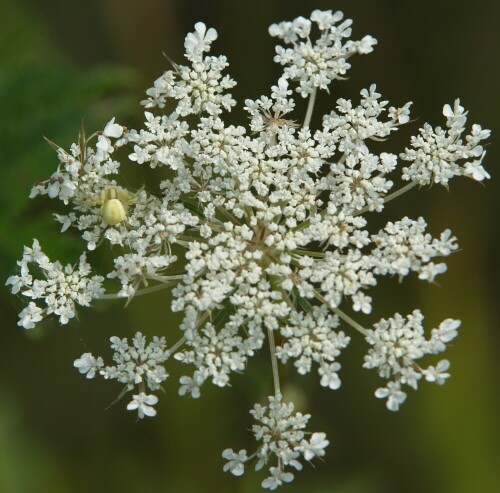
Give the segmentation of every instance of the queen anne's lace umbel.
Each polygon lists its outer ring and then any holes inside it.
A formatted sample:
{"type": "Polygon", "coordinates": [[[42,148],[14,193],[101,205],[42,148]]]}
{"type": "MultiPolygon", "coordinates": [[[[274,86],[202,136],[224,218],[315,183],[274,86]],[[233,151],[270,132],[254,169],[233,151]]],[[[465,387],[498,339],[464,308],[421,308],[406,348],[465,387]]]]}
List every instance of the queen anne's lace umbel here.
{"type": "Polygon", "coordinates": [[[369,142],[384,140],[410,120],[410,102],[396,108],[383,100],[375,85],[362,90],[359,103],[339,98],[333,110],[323,116],[318,129],[310,126],[317,90],[328,90],[332,82],[345,77],[351,56],[370,53],[377,42],[370,36],[351,41],[351,22],[341,12],[315,11],[309,17],[272,25],[268,31],[284,45],[277,46],[275,59],[284,72],[268,94],[244,103],[250,118],[249,128],[225,124],[222,115],[236,104],[229,91],[236,82],[223,71],[229,66],[226,57],[208,55],[218,33],[199,22],[185,40],[187,65],[176,64],[155,81],[142,104],[147,108],[143,129],[128,129],[111,120],[100,133],[81,137],[67,152],[53,143],[60,162],[55,174],[34,186],[30,196],[47,195],[71,207],[67,214],[54,215],[64,231],[71,227],[79,231],[90,252],[105,243],[112,246],[114,269],[107,273],[110,292],[105,294],[104,277],[92,274],[85,253],[74,266],[50,262],[35,239],[18,263],[21,271],[7,280],[13,291],[30,299],[20,314],[19,325],[29,330],[52,313],[64,324],[75,315],[77,305],[88,306],[93,300],[120,297],[130,301],[134,296],[172,287],[172,311],[183,313],[180,339],[168,347],[163,336],[148,343],[139,331],[130,343],[119,337],[111,338],[114,366],[106,366],[103,359],[85,352],[73,365],[88,378],[117,379],[133,397],[126,408],[137,412],[139,418],[155,416],[156,394],[168,376],[165,366],[171,358],[190,369],[180,380],[179,394],[199,398],[204,382],[228,387],[233,372],[244,372],[249,358],[269,345],[274,389],[265,407],[257,403],[251,413],[256,422],[252,430],[259,445],[255,452],[224,450],[225,469],[238,477],[254,458],[257,468],[269,467],[269,475],[261,485],[272,490],[292,480],[301,463],[324,455],[328,441],[324,433],[304,431],[310,416],[297,413],[281,394],[278,364],[292,364],[301,376],[315,370],[323,387],[337,389],[341,385],[339,355],[360,332],[368,347],[363,366],[375,370],[388,383],[374,392],[394,412],[406,399],[405,385],[416,389],[420,379],[441,384],[449,377],[447,359],[425,368],[419,361],[427,355],[441,353],[457,334],[458,320],[446,319],[426,337],[419,309],[406,316],[397,314],[366,328],[345,312],[371,313],[372,289],[380,276],[395,276],[400,280],[413,273],[429,283],[447,270],[441,259],[457,249],[456,238],[447,230],[433,238],[423,218],[401,218],[374,232],[368,226],[369,212],[381,212],[387,203],[416,186],[448,183],[456,175],[481,181],[490,177],[481,164],[485,154],[482,143],[491,133],[475,124],[467,135],[467,113],[458,101],[443,108],[445,128],[424,124],[403,154],[374,153],[369,142]],[[141,166],[168,168],[171,177],[152,189],[130,190],[120,183],[120,163],[114,155],[118,148],[128,149],[128,160],[141,166]],[[302,123],[295,113],[294,92],[310,101],[302,123]]]}

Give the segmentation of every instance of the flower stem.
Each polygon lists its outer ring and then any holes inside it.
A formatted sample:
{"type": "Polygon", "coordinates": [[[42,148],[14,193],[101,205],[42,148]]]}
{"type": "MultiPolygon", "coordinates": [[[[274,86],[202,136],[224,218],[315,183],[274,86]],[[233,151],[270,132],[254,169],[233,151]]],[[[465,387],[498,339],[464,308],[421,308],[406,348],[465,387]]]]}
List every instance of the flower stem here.
{"type": "Polygon", "coordinates": [[[414,181],[409,183],[403,187],[384,198],[384,203],[386,203],[403,194],[418,185],[418,182],[414,181]]]}
{"type": "Polygon", "coordinates": [[[278,368],[276,352],[276,347],[275,343],[274,332],[272,329],[268,328],[268,336],[272,367],[275,398],[281,396],[280,384],[278,368]]]}
{"type": "MultiPolygon", "coordinates": [[[[384,204],[385,204],[405,193],[413,188],[417,185],[418,185],[418,182],[414,181],[409,183],[403,187],[390,194],[384,198],[384,204]]],[[[369,211],[368,207],[365,207],[356,212],[352,215],[356,216],[362,214],[363,214],[368,211],[369,211]]]]}
{"type": "MultiPolygon", "coordinates": [[[[146,294],[168,288],[175,284],[174,282],[170,283],[165,283],[159,284],[146,288],[136,291],[133,296],[138,296],[146,294]]],[[[102,300],[126,299],[126,297],[117,295],[119,293],[112,293],[108,294],[104,294],[95,299],[102,300]]]]}
{"type": "Polygon", "coordinates": [[[292,250],[292,254],[300,255],[301,256],[305,256],[303,255],[319,258],[324,258],[326,253],[322,252],[318,252],[310,250],[303,250],[299,248],[299,249],[292,250]]]}
{"type": "Polygon", "coordinates": [[[217,206],[217,209],[228,219],[233,223],[238,226],[241,225],[237,218],[234,217],[225,207],[221,206],[217,206]]]}
{"type": "Polygon", "coordinates": [[[315,103],[317,91],[316,87],[310,95],[305,117],[302,129],[303,128],[309,127],[311,120],[315,103]]]}
{"type": "Polygon", "coordinates": [[[180,274],[163,276],[159,275],[149,274],[146,278],[164,283],[166,283],[172,281],[176,281],[181,280],[184,276],[186,274],[180,274]]]}
{"type": "Polygon", "coordinates": [[[169,350],[170,355],[174,354],[185,342],[186,341],[186,337],[184,336],[178,340],[169,350]]]}
{"type": "Polygon", "coordinates": [[[350,325],[355,329],[366,337],[368,334],[368,330],[355,321],[340,309],[335,307],[331,306],[320,293],[316,290],[314,290],[315,297],[321,302],[328,306],[330,310],[339,316],[343,320],[350,325]]]}

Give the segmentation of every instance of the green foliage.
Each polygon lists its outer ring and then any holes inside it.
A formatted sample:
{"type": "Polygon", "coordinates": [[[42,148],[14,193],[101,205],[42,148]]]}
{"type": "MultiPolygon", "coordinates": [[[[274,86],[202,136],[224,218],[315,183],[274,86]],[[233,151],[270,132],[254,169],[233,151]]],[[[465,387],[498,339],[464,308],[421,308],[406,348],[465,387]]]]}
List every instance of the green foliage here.
{"type": "Polygon", "coordinates": [[[44,135],[63,146],[69,146],[77,137],[82,116],[90,128],[99,128],[114,114],[123,115],[132,111],[136,104],[131,96],[136,80],[133,71],[115,66],[91,67],[87,69],[76,68],[64,62],[56,47],[51,45],[36,18],[21,9],[18,3],[7,0],[0,7],[0,106],[2,113],[0,124],[0,161],[2,165],[2,178],[0,182],[0,229],[7,233],[0,236],[0,255],[11,262],[20,255],[20,245],[30,243],[33,236],[40,236],[43,241],[53,237],[58,227],[52,220],[53,204],[45,208],[48,201],[38,200],[35,205],[27,199],[32,186],[37,180],[44,179],[54,171],[57,164],[55,153],[43,139],[44,135]]]}

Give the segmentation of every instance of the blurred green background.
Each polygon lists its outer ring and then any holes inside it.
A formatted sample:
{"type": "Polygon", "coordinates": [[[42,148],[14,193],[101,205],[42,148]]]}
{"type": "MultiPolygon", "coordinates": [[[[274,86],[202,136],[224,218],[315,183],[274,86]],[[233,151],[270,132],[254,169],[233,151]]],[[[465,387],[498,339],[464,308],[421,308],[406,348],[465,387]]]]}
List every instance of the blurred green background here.
{"type": "MultiPolygon", "coordinates": [[[[498,491],[500,483],[499,312],[499,161],[500,116],[498,96],[500,81],[498,25],[500,2],[481,0],[362,1],[230,0],[221,1],[115,0],[0,0],[0,279],[11,276],[24,245],[37,237],[50,257],[71,260],[83,250],[83,242],[69,232],[62,237],[51,217],[55,204],[45,199],[27,200],[32,184],[52,173],[58,162],[42,135],[66,147],[75,140],[83,116],[89,132],[102,127],[113,115],[131,127],[140,126],[142,93],[167,66],[162,50],[175,60],[181,60],[184,36],[199,19],[220,30],[215,52],[228,54],[231,75],[240,83],[234,92],[239,102],[265,94],[280,72],[272,63],[273,42],[267,35],[268,24],[308,14],[313,8],[340,9],[354,20],[354,37],[370,33],[380,41],[373,55],[355,58],[349,80],[332,86],[332,97],[320,96],[315,117],[332,107],[337,96],[357,99],[360,90],[375,81],[384,97],[396,105],[414,100],[413,116],[419,118],[382,147],[398,153],[423,121],[440,124],[442,105],[459,97],[470,112],[470,120],[494,131],[485,165],[494,177],[485,186],[463,179],[452,182],[449,192],[438,187],[409,194],[386,209],[383,220],[424,216],[435,234],[450,226],[463,248],[448,260],[449,270],[437,286],[387,280],[376,291],[374,315],[365,324],[398,311],[404,314],[419,306],[425,313],[428,329],[448,317],[463,319],[462,332],[446,356],[451,360],[453,377],[442,387],[423,384],[417,394],[412,392],[399,413],[391,413],[372,395],[379,379],[361,367],[364,344],[356,335],[342,357],[343,388],[333,393],[319,387],[316,378],[297,377],[291,370],[284,375],[287,391],[296,395],[305,411],[313,414],[309,429],[327,431],[331,444],[324,461],[307,467],[285,491],[317,493],[462,493],[498,491]]],[[[15,326],[22,301],[0,290],[1,319],[0,352],[0,493],[167,492],[258,492],[262,474],[250,472],[240,479],[222,473],[221,452],[225,447],[252,448],[248,409],[271,390],[270,369],[266,353],[253,360],[245,374],[234,376],[232,389],[220,390],[207,386],[199,401],[176,396],[179,370],[173,369],[155,419],[138,422],[124,409],[125,401],[104,410],[121,390],[118,384],[84,380],[72,367],[73,360],[86,350],[106,355],[109,335],[129,336],[137,330],[175,340],[178,319],[169,313],[168,300],[162,294],[136,299],[124,310],[120,302],[97,303],[94,309],[80,311],[80,319],[63,328],[52,322],[30,333],[15,326]]],[[[131,171],[127,179],[141,182],[143,168],[131,171]]],[[[244,119],[241,107],[229,116],[233,122],[244,119]]],[[[104,262],[107,252],[102,252],[95,262],[104,262]]]]}

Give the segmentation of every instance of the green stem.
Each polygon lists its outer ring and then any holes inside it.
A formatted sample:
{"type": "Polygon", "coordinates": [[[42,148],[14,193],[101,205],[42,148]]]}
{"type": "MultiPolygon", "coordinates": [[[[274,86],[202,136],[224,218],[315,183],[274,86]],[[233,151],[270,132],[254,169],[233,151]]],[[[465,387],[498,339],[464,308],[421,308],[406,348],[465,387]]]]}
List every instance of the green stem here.
{"type": "MultiPolygon", "coordinates": [[[[154,292],[171,287],[171,286],[176,283],[172,282],[173,283],[165,283],[159,284],[146,288],[139,290],[134,293],[134,297],[154,292]]],[[[116,293],[112,293],[108,294],[105,294],[95,299],[102,300],[125,299],[127,297],[120,296],[116,293]]]]}
{"type": "MultiPolygon", "coordinates": [[[[418,185],[418,182],[414,181],[416,182],[411,182],[406,185],[398,190],[389,195],[384,198],[384,204],[385,204],[398,197],[402,195],[413,188],[418,185]]],[[[368,207],[365,207],[360,210],[355,212],[353,215],[356,216],[362,214],[370,210],[369,209],[368,207]]]]}
{"type": "Polygon", "coordinates": [[[236,225],[240,226],[241,224],[225,207],[221,206],[217,206],[217,209],[228,219],[236,225]]]}
{"type": "Polygon", "coordinates": [[[176,342],[169,350],[170,355],[174,354],[186,341],[186,337],[184,336],[176,342]]]}
{"type": "Polygon", "coordinates": [[[368,334],[367,330],[338,308],[331,306],[320,293],[316,290],[314,290],[315,297],[321,302],[328,306],[330,310],[339,316],[343,320],[350,325],[355,329],[366,337],[368,334]]]}
{"type": "Polygon", "coordinates": [[[184,276],[186,274],[181,274],[173,275],[161,276],[152,274],[147,276],[148,278],[149,279],[161,282],[163,283],[173,281],[181,280],[184,276]]]}
{"type": "Polygon", "coordinates": [[[322,252],[318,252],[310,250],[307,250],[298,249],[290,251],[293,254],[300,255],[304,255],[319,258],[324,258],[326,253],[322,252]]]}
{"type": "Polygon", "coordinates": [[[276,352],[276,348],[274,336],[274,331],[268,327],[268,338],[271,357],[272,368],[274,389],[275,397],[278,398],[281,394],[278,367],[276,352]]]}
{"type": "Polygon", "coordinates": [[[317,91],[316,87],[310,95],[305,117],[302,129],[303,128],[309,127],[311,120],[314,108],[316,97],[317,91]]]}

